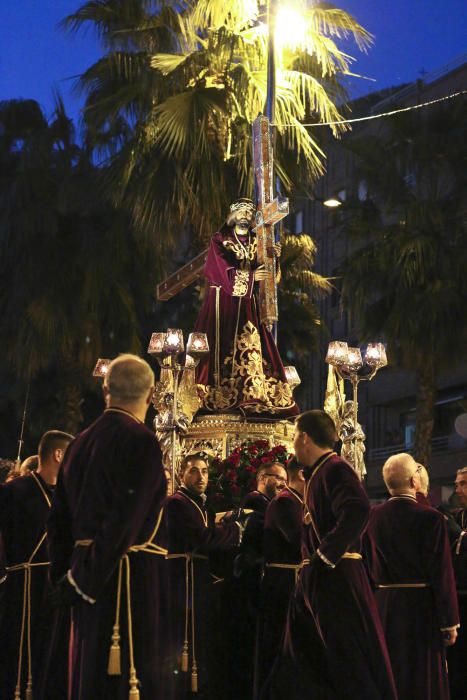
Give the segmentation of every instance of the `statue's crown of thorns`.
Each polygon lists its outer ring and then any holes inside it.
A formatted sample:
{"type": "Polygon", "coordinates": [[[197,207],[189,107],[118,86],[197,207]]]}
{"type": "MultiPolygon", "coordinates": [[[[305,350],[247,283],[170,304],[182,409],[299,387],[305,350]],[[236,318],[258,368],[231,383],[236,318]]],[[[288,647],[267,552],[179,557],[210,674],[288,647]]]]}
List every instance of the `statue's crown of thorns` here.
{"type": "Polygon", "coordinates": [[[246,198],[239,198],[230,205],[230,212],[234,212],[245,208],[251,211],[251,212],[255,212],[256,208],[254,203],[252,199],[246,198]]]}

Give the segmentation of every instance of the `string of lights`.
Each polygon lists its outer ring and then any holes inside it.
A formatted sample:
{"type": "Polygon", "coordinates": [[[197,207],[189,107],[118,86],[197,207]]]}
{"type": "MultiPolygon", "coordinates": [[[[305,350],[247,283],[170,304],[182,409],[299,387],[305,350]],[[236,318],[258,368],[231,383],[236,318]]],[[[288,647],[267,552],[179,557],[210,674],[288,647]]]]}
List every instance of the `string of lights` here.
{"type": "MultiPolygon", "coordinates": [[[[299,124],[303,127],[319,127],[341,125],[356,123],[388,117],[401,113],[419,109],[445,101],[450,100],[459,96],[467,94],[467,90],[463,90],[440,98],[428,101],[421,104],[414,105],[403,108],[399,108],[388,112],[356,118],[335,121],[299,124]]],[[[293,124],[273,124],[280,128],[298,128],[293,124]]]]}

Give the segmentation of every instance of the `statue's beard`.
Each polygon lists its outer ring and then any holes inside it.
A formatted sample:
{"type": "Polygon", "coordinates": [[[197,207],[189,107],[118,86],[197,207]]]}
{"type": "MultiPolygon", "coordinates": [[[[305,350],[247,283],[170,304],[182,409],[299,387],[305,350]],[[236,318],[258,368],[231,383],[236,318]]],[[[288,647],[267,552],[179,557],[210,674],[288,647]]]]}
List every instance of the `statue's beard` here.
{"type": "Polygon", "coordinates": [[[235,224],[236,228],[242,229],[246,232],[247,232],[250,226],[250,220],[243,218],[241,219],[235,224]]]}

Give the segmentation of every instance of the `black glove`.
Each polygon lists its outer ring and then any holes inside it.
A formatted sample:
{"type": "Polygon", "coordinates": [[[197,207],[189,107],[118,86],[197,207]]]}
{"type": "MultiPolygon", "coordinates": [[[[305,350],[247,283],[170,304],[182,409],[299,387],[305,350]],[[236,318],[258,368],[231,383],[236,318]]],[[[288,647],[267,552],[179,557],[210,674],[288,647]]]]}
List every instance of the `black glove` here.
{"type": "Polygon", "coordinates": [[[67,575],[64,575],[55,585],[50,592],[49,596],[52,607],[57,608],[68,608],[73,606],[81,599],[75,589],[69,581],[67,575]]]}

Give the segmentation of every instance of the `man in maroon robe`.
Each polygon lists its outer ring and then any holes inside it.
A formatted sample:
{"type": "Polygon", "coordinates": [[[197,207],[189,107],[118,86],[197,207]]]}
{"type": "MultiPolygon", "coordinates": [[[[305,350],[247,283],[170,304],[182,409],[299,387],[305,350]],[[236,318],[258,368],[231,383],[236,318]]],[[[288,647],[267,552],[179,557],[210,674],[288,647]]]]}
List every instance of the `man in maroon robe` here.
{"type": "Polygon", "coordinates": [[[303,516],[303,496],[305,484],[302,467],[293,457],[287,465],[288,483],[282,491],[270,501],[265,513],[264,532],[264,574],[260,585],[258,622],[257,627],[254,697],[259,699],[261,689],[273,666],[274,662],[280,651],[286,622],[290,596],[295,587],[301,563],[301,540],[303,516]]]}
{"type": "Polygon", "coordinates": [[[365,537],[365,557],[375,591],[376,599],[387,643],[399,698],[414,700],[449,700],[449,691],[446,664],[445,645],[453,645],[456,639],[459,619],[454,576],[446,525],[443,515],[429,506],[417,502],[416,495],[420,488],[419,466],[408,453],[390,456],[383,468],[383,478],[391,497],[387,502],[372,508],[365,537]]]}
{"type": "Polygon", "coordinates": [[[273,498],[279,494],[287,483],[287,473],[283,464],[279,462],[265,462],[256,470],[257,488],[246,495],[241,506],[245,511],[253,511],[248,519],[240,548],[240,552],[235,561],[234,572],[235,576],[229,585],[231,590],[230,595],[233,601],[234,612],[228,625],[229,645],[231,649],[231,679],[232,697],[251,697],[253,692],[255,656],[256,629],[260,599],[260,583],[263,572],[264,554],[263,540],[264,536],[264,520],[267,509],[273,498]],[[239,638],[242,640],[241,644],[236,643],[239,638]]]}
{"type": "Polygon", "coordinates": [[[174,656],[181,659],[181,672],[177,675],[178,687],[177,698],[186,698],[189,690],[200,693],[198,697],[216,700],[223,696],[223,685],[226,679],[223,675],[225,661],[223,635],[218,618],[222,580],[212,573],[211,560],[216,554],[233,549],[239,544],[243,527],[238,521],[215,524],[214,513],[206,509],[206,489],[208,485],[208,465],[205,457],[201,452],[185,456],[180,469],[182,485],[167,501],[166,509],[171,590],[172,599],[174,656]]]}
{"type": "Polygon", "coordinates": [[[453,521],[450,530],[451,547],[457,590],[460,620],[460,627],[456,644],[448,648],[447,659],[448,657],[449,678],[451,693],[451,700],[463,700],[467,695],[467,568],[467,467],[463,467],[457,471],[455,482],[455,494],[460,507],[453,515],[453,521]]]}
{"type": "MultiPolygon", "coordinates": [[[[59,431],[48,431],[42,437],[39,444],[39,465],[37,470],[25,476],[19,477],[0,487],[0,530],[1,544],[0,561],[3,565],[0,577],[2,581],[3,617],[0,629],[0,697],[4,700],[13,700],[15,693],[28,699],[44,697],[42,692],[44,661],[52,621],[50,605],[48,599],[48,560],[45,528],[58,473],[65,449],[74,436],[59,431]],[[28,651],[31,647],[31,659],[28,651]]],[[[57,658],[56,681],[47,698],[53,700],[66,697],[66,653],[62,653],[61,658],[57,658]]]]}
{"type": "Polygon", "coordinates": [[[302,540],[302,568],[289,610],[284,645],[286,674],[278,672],[266,697],[291,698],[317,697],[321,700],[343,700],[348,697],[363,700],[395,700],[396,693],[386,645],[374,598],[361,556],[361,537],[367,522],[370,508],[368,499],[356,474],[349,464],[332,451],[337,438],[333,421],[324,411],[314,410],[302,414],[296,421],[294,447],[297,460],[305,466],[304,525],[302,540]],[[294,681],[290,682],[292,672],[294,681]]]}
{"type": "MultiPolygon", "coordinates": [[[[257,244],[254,230],[255,206],[251,200],[242,197],[232,204],[225,225],[212,237],[204,270],[208,286],[207,293],[194,330],[207,333],[211,352],[199,364],[197,370],[197,382],[206,386],[207,392],[203,400],[204,410],[218,412],[242,411],[254,415],[290,416],[298,413],[279,353],[270,330],[259,322],[254,286],[256,282],[266,279],[267,273],[262,266],[258,267],[256,252],[257,244]]],[[[276,255],[280,256],[280,244],[275,246],[276,255]]]]}
{"type": "Polygon", "coordinates": [[[170,631],[165,612],[167,605],[165,585],[166,553],[157,540],[166,488],[160,448],[153,432],[143,424],[154,391],[154,374],[147,363],[134,355],[121,355],[111,363],[104,382],[104,391],[107,407],[102,416],[76,438],[66,452],[48,524],[49,547],[52,579],[57,585],[57,598],[73,603],[70,648],[70,675],[69,700],[122,700],[127,698],[147,700],[165,696],[164,641],[170,631]]]}

